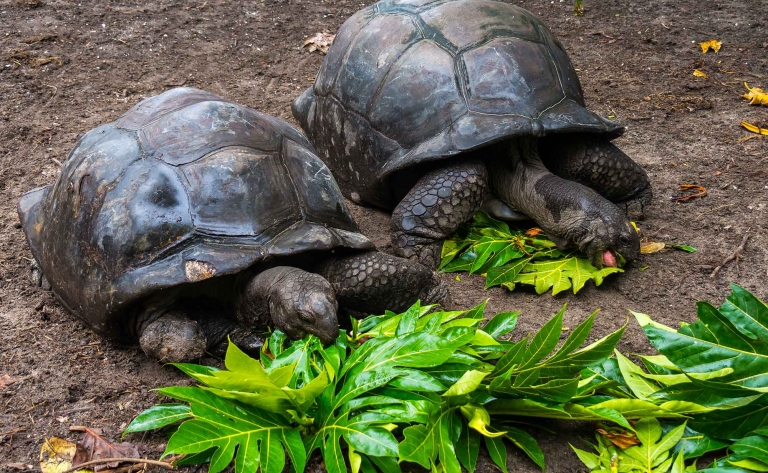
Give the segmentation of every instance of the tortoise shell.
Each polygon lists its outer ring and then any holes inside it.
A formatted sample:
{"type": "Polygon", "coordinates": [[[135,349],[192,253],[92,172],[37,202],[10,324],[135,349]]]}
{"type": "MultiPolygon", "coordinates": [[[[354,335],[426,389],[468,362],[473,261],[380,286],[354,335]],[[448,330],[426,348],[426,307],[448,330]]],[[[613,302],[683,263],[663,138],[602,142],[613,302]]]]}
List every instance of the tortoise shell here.
{"type": "Polygon", "coordinates": [[[576,132],[608,133],[617,137],[624,129],[586,110],[579,79],[562,45],[536,16],[519,7],[491,0],[384,0],[358,12],[341,26],[312,87],[293,102],[293,112],[318,152],[333,171],[344,193],[354,199],[391,209],[400,200],[392,185],[399,171],[476,149],[513,136],[576,132]]]}
{"type": "Polygon", "coordinates": [[[105,336],[119,337],[130,330],[125,319],[126,309],[158,291],[236,273],[268,259],[315,250],[329,250],[337,247],[372,248],[372,244],[359,231],[329,170],[316,155],[304,136],[287,123],[201,90],[180,87],[142,101],[116,121],[87,132],[69,155],[55,184],[25,193],[18,205],[20,219],[34,256],[62,304],[105,336]]]}

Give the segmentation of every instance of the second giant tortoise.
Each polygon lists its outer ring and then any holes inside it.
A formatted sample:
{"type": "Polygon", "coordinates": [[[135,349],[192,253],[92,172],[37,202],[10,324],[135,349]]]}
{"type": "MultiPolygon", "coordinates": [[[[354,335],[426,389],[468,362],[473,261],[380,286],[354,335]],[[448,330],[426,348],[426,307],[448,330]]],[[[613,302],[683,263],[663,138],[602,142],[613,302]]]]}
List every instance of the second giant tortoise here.
{"type": "Polygon", "coordinates": [[[343,23],[312,87],[293,102],[294,115],[351,200],[394,210],[390,227],[395,252],[434,266],[439,262],[441,243],[482,207],[496,217],[513,220],[530,216],[561,248],[576,247],[586,252],[595,266],[616,265],[617,253],[630,261],[639,255],[639,238],[621,207],[641,212],[652,196],[648,178],[643,169],[609,141],[622,133],[624,129],[586,109],[579,79],[562,45],[536,16],[517,6],[490,0],[384,0],[362,10],[343,23]]]}
{"type": "Polygon", "coordinates": [[[18,205],[20,218],[35,259],[61,303],[101,335],[124,340],[138,340],[146,354],[167,362],[197,359],[206,349],[221,354],[229,337],[248,352],[258,350],[262,340],[256,329],[270,323],[294,339],[310,332],[329,344],[338,336],[337,305],[356,311],[402,310],[419,298],[427,302],[444,302],[448,291],[429,269],[414,262],[376,252],[370,240],[361,235],[328,168],[316,157],[308,140],[287,123],[195,88],[178,88],[144,100],[114,122],[86,132],[70,154],[56,183],[24,194],[18,205]]]}

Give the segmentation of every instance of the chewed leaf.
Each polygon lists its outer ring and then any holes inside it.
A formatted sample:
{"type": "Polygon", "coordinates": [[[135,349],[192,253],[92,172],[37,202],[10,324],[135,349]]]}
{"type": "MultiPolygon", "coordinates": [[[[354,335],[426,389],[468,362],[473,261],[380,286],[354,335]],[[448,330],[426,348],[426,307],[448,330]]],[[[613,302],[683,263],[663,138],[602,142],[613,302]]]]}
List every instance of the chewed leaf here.
{"type": "Polygon", "coordinates": [[[605,276],[624,271],[615,267],[595,268],[584,255],[575,252],[567,253],[562,251],[537,228],[525,231],[510,229],[507,224],[495,220],[483,212],[479,212],[467,230],[458,233],[467,237],[445,241],[443,248],[440,270],[444,272],[454,272],[467,271],[471,273],[480,274],[486,277],[486,289],[501,285],[512,291],[519,284],[535,285],[537,293],[542,294],[551,290],[553,295],[571,288],[576,294],[590,279],[600,286],[605,276]]]}
{"type": "Polygon", "coordinates": [[[697,69],[696,68],[693,72],[693,75],[699,77],[706,78],[708,77],[707,74],[697,69]]]}
{"type": "Polygon", "coordinates": [[[700,46],[702,50],[702,53],[707,53],[709,49],[715,50],[716,54],[720,50],[722,43],[723,42],[714,39],[700,43],[700,46]]]}

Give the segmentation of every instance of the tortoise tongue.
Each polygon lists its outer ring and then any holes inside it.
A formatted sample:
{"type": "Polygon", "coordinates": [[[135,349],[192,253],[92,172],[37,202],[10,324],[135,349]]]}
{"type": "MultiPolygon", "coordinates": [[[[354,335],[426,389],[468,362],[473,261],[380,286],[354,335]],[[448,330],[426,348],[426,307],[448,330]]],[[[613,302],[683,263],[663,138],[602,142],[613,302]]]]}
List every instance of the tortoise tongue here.
{"type": "Polygon", "coordinates": [[[611,267],[615,267],[617,266],[617,262],[615,257],[611,251],[609,250],[605,250],[603,254],[603,261],[605,265],[611,267]]]}

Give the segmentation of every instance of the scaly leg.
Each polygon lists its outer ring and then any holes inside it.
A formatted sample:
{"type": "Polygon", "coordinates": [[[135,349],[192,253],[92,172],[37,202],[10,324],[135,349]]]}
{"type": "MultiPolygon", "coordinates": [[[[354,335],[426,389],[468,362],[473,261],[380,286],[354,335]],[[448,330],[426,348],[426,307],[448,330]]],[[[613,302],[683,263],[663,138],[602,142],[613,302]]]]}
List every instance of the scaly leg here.
{"type": "Polygon", "coordinates": [[[449,304],[449,293],[447,287],[434,272],[417,262],[375,251],[330,258],[318,264],[317,272],[331,283],[340,306],[350,310],[367,314],[383,314],[385,310],[400,312],[405,310],[418,300],[423,304],[438,304],[445,306],[449,304]]]}
{"type": "Polygon", "coordinates": [[[394,210],[391,221],[391,236],[396,255],[411,259],[416,259],[429,268],[436,268],[440,261],[442,242],[455,232],[460,224],[470,220],[481,206],[487,185],[488,175],[485,167],[481,162],[471,161],[453,163],[428,173],[420,179],[394,210]]]}

